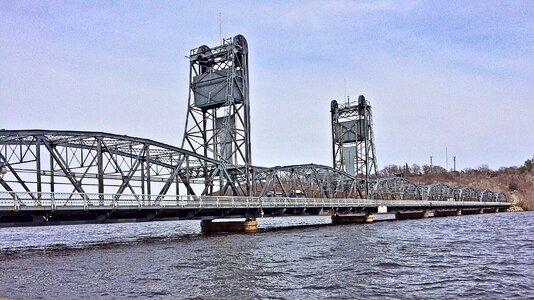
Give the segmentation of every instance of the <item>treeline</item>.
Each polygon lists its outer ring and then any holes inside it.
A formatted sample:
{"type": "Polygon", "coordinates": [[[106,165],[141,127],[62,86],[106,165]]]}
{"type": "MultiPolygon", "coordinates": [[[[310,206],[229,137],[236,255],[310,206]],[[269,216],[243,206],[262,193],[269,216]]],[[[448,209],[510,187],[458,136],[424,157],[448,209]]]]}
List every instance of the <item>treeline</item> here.
{"type": "Polygon", "coordinates": [[[488,165],[484,164],[476,168],[466,168],[460,171],[456,171],[452,169],[448,170],[442,166],[436,165],[422,165],[414,164],[410,165],[406,163],[405,165],[397,165],[393,164],[385,166],[379,173],[380,176],[418,176],[434,174],[438,175],[447,174],[488,174],[493,175],[501,173],[518,172],[531,172],[534,168],[534,159],[526,161],[524,166],[518,167],[502,167],[497,170],[490,169],[488,165]]]}
{"type": "Polygon", "coordinates": [[[378,172],[380,176],[398,176],[405,177],[414,182],[422,184],[441,183],[445,183],[452,187],[470,187],[482,189],[487,189],[506,193],[508,198],[513,204],[521,207],[526,210],[534,210],[534,158],[526,160],[522,166],[503,167],[496,170],[492,170],[486,165],[481,165],[476,168],[466,168],[460,171],[448,170],[441,166],[437,165],[432,166],[428,165],[407,164],[401,165],[388,165],[378,172]]]}

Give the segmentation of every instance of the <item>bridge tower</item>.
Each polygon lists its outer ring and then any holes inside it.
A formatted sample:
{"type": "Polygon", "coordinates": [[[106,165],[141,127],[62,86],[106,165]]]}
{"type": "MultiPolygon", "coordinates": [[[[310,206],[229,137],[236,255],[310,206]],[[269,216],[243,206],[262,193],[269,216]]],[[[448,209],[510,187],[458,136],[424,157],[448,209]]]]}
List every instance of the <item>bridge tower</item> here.
{"type": "MultiPolygon", "coordinates": [[[[248,58],[248,47],[246,39],[240,34],[232,38],[224,39],[222,45],[211,48],[204,45],[190,51],[190,68],[189,101],[184,134],[182,144],[183,148],[222,162],[219,172],[219,192],[224,194],[231,187],[233,194],[247,195],[251,193],[250,177],[251,155],[248,58]],[[232,178],[231,182],[223,178],[232,178]],[[246,187],[240,184],[245,183],[246,187]],[[227,176],[222,176],[224,172],[227,176]]],[[[211,182],[208,194],[213,194],[213,187],[216,182],[211,182]]]]}
{"type": "Polygon", "coordinates": [[[335,99],[331,103],[332,139],[333,161],[333,167],[365,180],[365,188],[367,195],[369,186],[368,182],[370,178],[376,178],[377,172],[377,167],[372,120],[372,114],[370,105],[363,95],[360,95],[357,103],[351,103],[339,104],[335,99]]]}

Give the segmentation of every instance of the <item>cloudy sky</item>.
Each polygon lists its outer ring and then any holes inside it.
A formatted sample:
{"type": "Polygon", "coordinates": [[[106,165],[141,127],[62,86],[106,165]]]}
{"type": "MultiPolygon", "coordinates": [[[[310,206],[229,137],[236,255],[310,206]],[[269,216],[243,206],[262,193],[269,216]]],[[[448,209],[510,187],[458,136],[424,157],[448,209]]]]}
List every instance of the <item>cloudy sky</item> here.
{"type": "Polygon", "coordinates": [[[0,0],[0,128],[13,129],[35,128],[102,131],[148,138],[176,145],[181,144],[186,113],[188,92],[188,54],[190,49],[204,44],[214,46],[219,43],[219,11],[222,15],[222,32],[225,37],[243,34],[249,42],[253,164],[266,166],[313,162],[331,165],[330,100],[343,100],[345,92],[354,100],[363,93],[373,106],[375,139],[379,167],[389,164],[428,163],[431,154],[435,163],[445,166],[445,149],[458,160],[458,169],[486,164],[493,168],[521,164],[534,154],[534,1],[252,1],[248,2],[198,1],[16,1],[0,0]]]}

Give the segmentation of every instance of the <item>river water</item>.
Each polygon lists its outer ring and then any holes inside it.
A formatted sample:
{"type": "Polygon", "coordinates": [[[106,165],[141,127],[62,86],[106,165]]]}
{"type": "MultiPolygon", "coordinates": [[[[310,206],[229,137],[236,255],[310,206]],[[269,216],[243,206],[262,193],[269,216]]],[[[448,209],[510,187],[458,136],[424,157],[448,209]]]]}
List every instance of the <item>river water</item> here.
{"type": "Polygon", "coordinates": [[[125,298],[198,299],[273,299],[297,299],[412,298],[534,299],[534,212],[490,214],[384,222],[360,225],[318,226],[287,229],[275,229],[281,226],[329,223],[329,217],[296,217],[259,219],[261,232],[253,234],[229,234],[201,235],[198,221],[178,221],[143,223],[12,228],[0,228],[0,297],[19,299],[125,298]]]}

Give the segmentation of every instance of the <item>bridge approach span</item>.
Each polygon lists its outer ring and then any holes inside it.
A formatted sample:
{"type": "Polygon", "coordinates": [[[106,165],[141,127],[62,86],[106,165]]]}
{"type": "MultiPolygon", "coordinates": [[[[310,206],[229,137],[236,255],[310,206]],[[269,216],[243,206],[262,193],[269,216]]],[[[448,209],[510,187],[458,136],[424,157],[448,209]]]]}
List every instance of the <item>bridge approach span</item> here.
{"type": "Polygon", "coordinates": [[[0,167],[2,171],[0,178],[0,191],[27,191],[32,198],[37,199],[40,192],[69,192],[82,194],[89,193],[113,193],[119,196],[124,192],[135,195],[150,194],[158,194],[161,198],[172,190],[171,194],[207,194],[215,181],[221,178],[230,183],[230,191],[238,192],[230,177],[221,166],[221,162],[178,147],[147,139],[100,132],[40,130],[0,130],[0,167]]]}
{"type": "Polygon", "coordinates": [[[376,213],[381,208],[387,208],[388,212],[420,210],[496,209],[507,209],[511,203],[503,202],[454,201],[400,200],[387,200],[340,198],[316,198],[270,197],[216,196],[187,196],[167,195],[163,198],[159,195],[144,195],[122,194],[120,198],[113,194],[97,194],[41,193],[39,199],[33,199],[28,192],[0,192],[0,226],[48,224],[57,224],[73,222],[84,223],[130,221],[146,221],[172,219],[204,219],[234,217],[243,217],[252,218],[264,216],[303,215],[314,215],[360,213],[376,213]]]}

